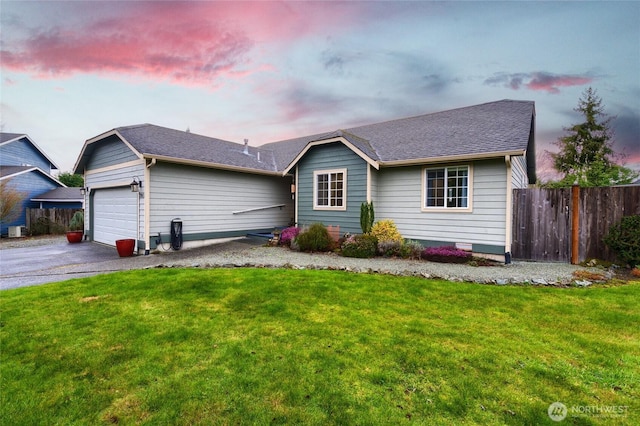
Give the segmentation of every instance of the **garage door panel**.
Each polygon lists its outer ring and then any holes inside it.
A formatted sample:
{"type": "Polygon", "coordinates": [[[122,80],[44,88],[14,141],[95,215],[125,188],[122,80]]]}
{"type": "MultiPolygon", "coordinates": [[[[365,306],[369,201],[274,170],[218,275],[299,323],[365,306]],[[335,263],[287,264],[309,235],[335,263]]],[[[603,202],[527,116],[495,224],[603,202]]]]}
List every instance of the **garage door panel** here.
{"type": "Polygon", "coordinates": [[[93,237],[94,241],[111,245],[115,245],[115,241],[119,239],[132,238],[137,240],[137,193],[133,193],[127,186],[126,188],[104,189],[96,190],[93,202],[93,237]]]}

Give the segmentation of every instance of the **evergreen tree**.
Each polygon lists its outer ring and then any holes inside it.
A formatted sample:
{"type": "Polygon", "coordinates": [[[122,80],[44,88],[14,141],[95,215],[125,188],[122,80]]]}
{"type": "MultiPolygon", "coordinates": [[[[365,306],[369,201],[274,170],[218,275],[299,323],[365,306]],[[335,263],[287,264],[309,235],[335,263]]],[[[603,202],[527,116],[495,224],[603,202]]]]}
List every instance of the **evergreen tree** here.
{"type": "Polygon", "coordinates": [[[551,187],[564,187],[576,184],[585,187],[604,186],[629,183],[639,175],[632,170],[615,163],[620,156],[615,154],[612,141],[613,133],[610,125],[613,118],[608,116],[604,111],[601,99],[590,86],[582,95],[575,110],[584,116],[585,121],[565,129],[568,133],[555,143],[561,150],[557,153],[551,153],[555,169],[564,175],[560,181],[546,183],[551,187]]]}
{"type": "Polygon", "coordinates": [[[78,174],[74,174],[70,172],[63,172],[58,175],[58,180],[64,184],[68,187],[84,187],[84,181],[83,176],[78,174]]]}

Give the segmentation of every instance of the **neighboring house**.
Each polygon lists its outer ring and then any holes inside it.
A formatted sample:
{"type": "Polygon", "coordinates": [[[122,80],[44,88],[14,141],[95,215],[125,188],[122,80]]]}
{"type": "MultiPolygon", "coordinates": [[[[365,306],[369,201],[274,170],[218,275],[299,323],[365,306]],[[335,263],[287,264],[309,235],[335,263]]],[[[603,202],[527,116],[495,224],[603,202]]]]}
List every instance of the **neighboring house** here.
{"type": "Polygon", "coordinates": [[[32,202],[39,204],[38,208],[45,209],[55,208],[64,209],[83,209],[84,196],[82,194],[82,188],[72,187],[59,187],[39,195],[31,199],[32,202]]]}
{"type": "Polygon", "coordinates": [[[511,246],[511,191],[535,182],[535,108],[533,102],[504,100],[474,106],[272,143],[256,148],[150,125],[118,128],[87,141],[76,164],[75,173],[84,173],[90,196],[87,219],[92,239],[113,244],[115,237],[136,238],[139,248],[154,247],[154,239],[159,231],[167,242],[171,218],[178,217],[184,221],[184,241],[235,236],[285,226],[291,221],[303,226],[316,222],[340,226],[341,233],[360,233],[359,216],[361,202],[374,201],[376,219],[392,218],[403,236],[426,245],[456,245],[475,252],[508,260],[511,246]],[[129,185],[134,177],[143,183],[144,195],[132,195],[129,185]]]}
{"type": "Polygon", "coordinates": [[[0,133],[0,180],[13,189],[23,194],[23,200],[19,217],[14,221],[1,224],[1,234],[5,236],[8,232],[8,226],[26,226],[25,208],[38,208],[39,204],[30,200],[34,197],[59,187],[66,187],[50,174],[59,167],[25,134],[0,133]]]}

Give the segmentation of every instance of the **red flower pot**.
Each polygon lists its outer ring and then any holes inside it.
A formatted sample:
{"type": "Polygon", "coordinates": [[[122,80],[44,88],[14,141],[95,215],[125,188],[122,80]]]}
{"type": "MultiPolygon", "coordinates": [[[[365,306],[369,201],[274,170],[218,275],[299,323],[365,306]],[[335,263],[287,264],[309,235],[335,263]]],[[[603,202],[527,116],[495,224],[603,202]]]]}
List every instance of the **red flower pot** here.
{"type": "Polygon", "coordinates": [[[116,240],[116,245],[117,251],[120,257],[129,257],[133,255],[135,244],[135,239],[122,239],[120,240],[116,240]]]}
{"type": "Polygon", "coordinates": [[[67,239],[69,243],[80,243],[82,240],[84,233],[83,231],[68,231],[66,234],[67,239]]]}

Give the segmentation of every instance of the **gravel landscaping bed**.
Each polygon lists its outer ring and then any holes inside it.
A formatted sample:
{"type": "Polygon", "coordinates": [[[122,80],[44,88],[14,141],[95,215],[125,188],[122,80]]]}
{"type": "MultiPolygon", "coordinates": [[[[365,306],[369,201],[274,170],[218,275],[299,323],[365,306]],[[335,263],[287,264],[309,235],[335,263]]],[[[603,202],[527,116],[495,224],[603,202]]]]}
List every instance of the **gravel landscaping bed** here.
{"type": "MultiPolygon", "coordinates": [[[[191,250],[191,256],[180,259],[168,259],[160,264],[148,267],[199,267],[203,268],[222,267],[254,267],[306,269],[341,270],[359,273],[378,273],[391,275],[416,276],[427,278],[437,278],[453,281],[461,281],[503,285],[511,283],[527,283],[535,285],[565,285],[575,283],[574,270],[588,270],[595,273],[606,272],[595,268],[588,268],[562,263],[545,263],[516,261],[508,265],[500,264],[493,266],[472,266],[463,264],[438,263],[421,260],[409,260],[379,257],[370,259],[346,258],[333,253],[309,253],[297,252],[283,247],[249,246],[241,241],[222,244],[217,250],[214,245],[208,248],[191,250]]],[[[614,273],[607,272],[612,278],[614,273]]]]}
{"type": "MultiPolygon", "coordinates": [[[[293,251],[284,247],[268,247],[250,239],[240,239],[232,241],[196,248],[177,251],[167,251],[159,250],[148,256],[137,256],[102,262],[100,264],[82,265],[77,264],[58,269],[56,273],[71,276],[85,272],[100,273],[131,269],[143,269],[168,267],[225,268],[245,267],[302,269],[338,270],[360,273],[376,273],[403,276],[416,276],[460,282],[464,281],[498,285],[527,283],[534,285],[552,285],[556,286],[575,285],[588,286],[591,282],[574,278],[574,272],[580,270],[602,275],[609,279],[614,277],[614,272],[562,263],[534,262],[515,261],[509,265],[499,264],[492,266],[472,266],[464,264],[439,263],[420,260],[409,260],[379,257],[370,259],[346,258],[333,253],[306,253],[293,251]]],[[[0,248],[4,249],[66,243],[65,235],[12,239],[3,238],[0,243],[0,248]]]]}

